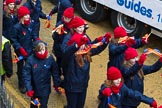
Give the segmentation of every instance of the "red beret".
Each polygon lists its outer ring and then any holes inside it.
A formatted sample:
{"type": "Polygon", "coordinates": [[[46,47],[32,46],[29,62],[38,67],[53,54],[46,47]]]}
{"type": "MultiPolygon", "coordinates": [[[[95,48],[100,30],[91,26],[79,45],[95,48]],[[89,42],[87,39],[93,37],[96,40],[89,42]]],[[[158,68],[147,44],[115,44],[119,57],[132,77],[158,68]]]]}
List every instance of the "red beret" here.
{"type": "Polygon", "coordinates": [[[85,24],[85,21],[81,18],[77,16],[73,18],[69,25],[70,28],[76,28],[85,24]]]}
{"type": "Polygon", "coordinates": [[[114,30],[114,38],[118,38],[122,37],[127,36],[126,30],[122,27],[116,27],[114,30]]]}
{"type": "Polygon", "coordinates": [[[74,16],[74,8],[70,7],[71,8],[68,8],[64,11],[63,16],[70,18],[73,18],[74,16]]]}
{"type": "Polygon", "coordinates": [[[128,50],[125,51],[125,60],[129,60],[134,58],[138,56],[138,52],[136,51],[137,50],[131,47],[130,47],[126,49],[128,50]]]}
{"type": "Polygon", "coordinates": [[[24,16],[28,14],[30,14],[30,12],[28,8],[24,6],[21,6],[18,10],[18,18],[20,19],[24,16]]]}
{"type": "Polygon", "coordinates": [[[15,3],[15,0],[6,0],[6,5],[10,4],[11,3],[15,3]]]}
{"type": "Polygon", "coordinates": [[[119,69],[113,66],[112,66],[108,69],[107,74],[107,79],[110,80],[115,80],[122,77],[121,73],[119,69]]]}

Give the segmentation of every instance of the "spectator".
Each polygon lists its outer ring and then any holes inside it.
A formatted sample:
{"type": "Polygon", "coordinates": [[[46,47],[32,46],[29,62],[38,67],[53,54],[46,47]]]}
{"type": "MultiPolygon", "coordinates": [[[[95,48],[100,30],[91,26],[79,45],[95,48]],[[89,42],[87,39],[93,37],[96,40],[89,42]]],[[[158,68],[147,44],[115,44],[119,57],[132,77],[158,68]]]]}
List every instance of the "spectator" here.
{"type": "Polygon", "coordinates": [[[9,79],[12,75],[13,73],[12,55],[11,57],[11,46],[10,41],[3,36],[2,37],[2,63],[1,78],[1,85],[3,85],[5,78],[6,75],[9,79]]]}

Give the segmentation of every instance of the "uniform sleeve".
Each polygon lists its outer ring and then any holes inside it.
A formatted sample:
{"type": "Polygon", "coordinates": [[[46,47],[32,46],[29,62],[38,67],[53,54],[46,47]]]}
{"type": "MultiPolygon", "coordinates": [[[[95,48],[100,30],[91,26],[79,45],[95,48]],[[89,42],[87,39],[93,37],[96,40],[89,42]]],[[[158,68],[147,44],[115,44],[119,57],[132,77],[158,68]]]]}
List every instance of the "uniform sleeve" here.
{"type": "Polygon", "coordinates": [[[22,74],[24,80],[25,86],[27,90],[28,91],[33,89],[32,86],[31,81],[32,79],[31,78],[32,70],[32,66],[30,62],[30,58],[29,60],[28,58],[23,69],[22,74]]]}
{"type": "Polygon", "coordinates": [[[118,45],[120,46],[113,44],[115,43],[110,43],[109,46],[109,51],[110,55],[115,55],[113,56],[118,55],[125,52],[125,51],[128,47],[125,45],[118,45]]]}
{"type": "Polygon", "coordinates": [[[19,42],[18,41],[17,34],[18,36],[18,29],[14,27],[12,30],[11,35],[10,33],[11,37],[11,42],[14,48],[14,49],[18,50],[21,46],[19,42]]]}
{"type": "Polygon", "coordinates": [[[158,69],[159,71],[162,66],[162,64],[159,60],[157,61],[152,65],[151,66],[145,65],[144,64],[143,69],[144,75],[150,74],[158,71],[158,69]]]}
{"type": "Polygon", "coordinates": [[[108,43],[104,43],[104,44],[96,48],[91,49],[91,56],[92,56],[96,55],[100,53],[104,50],[105,50],[106,46],[107,48],[108,43]]]}
{"type": "Polygon", "coordinates": [[[6,44],[5,42],[4,48],[2,52],[2,61],[3,67],[6,72],[7,77],[8,76],[11,76],[13,73],[13,68],[12,59],[11,50],[11,46],[9,42],[7,42],[6,44]]]}
{"type": "Polygon", "coordinates": [[[137,61],[132,67],[127,67],[123,66],[122,65],[121,70],[123,77],[129,77],[133,76],[138,73],[138,72],[142,67],[144,65],[139,65],[137,61]]]}
{"type": "Polygon", "coordinates": [[[132,46],[132,47],[136,49],[142,47],[143,46],[142,41],[142,39],[135,39],[136,43],[136,44],[132,46]]]}
{"type": "Polygon", "coordinates": [[[38,13],[39,11],[39,17],[43,19],[46,19],[46,14],[44,14],[44,11],[43,13],[42,8],[41,1],[38,1],[35,7],[35,8],[37,11],[38,13]]]}
{"type": "Polygon", "coordinates": [[[76,48],[75,43],[74,43],[70,46],[67,45],[67,44],[70,39],[71,34],[69,34],[71,33],[67,34],[63,40],[63,44],[62,42],[61,48],[63,55],[63,60],[70,58],[69,57],[74,55],[74,53],[80,48],[76,48]]]}
{"type": "Polygon", "coordinates": [[[58,87],[59,87],[61,83],[61,79],[58,71],[58,67],[53,57],[51,56],[52,61],[51,59],[52,63],[51,71],[52,69],[51,73],[52,71],[53,84],[58,87]]]}
{"type": "Polygon", "coordinates": [[[56,5],[51,11],[51,12],[49,13],[54,14],[58,12],[58,5],[56,5]]]}
{"type": "Polygon", "coordinates": [[[144,95],[143,94],[139,92],[128,88],[127,88],[124,84],[122,89],[124,89],[124,96],[127,97],[127,96],[131,98],[133,98],[137,100],[139,100],[144,103],[150,105],[151,105],[154,100],[154,99],[144,95]]]}

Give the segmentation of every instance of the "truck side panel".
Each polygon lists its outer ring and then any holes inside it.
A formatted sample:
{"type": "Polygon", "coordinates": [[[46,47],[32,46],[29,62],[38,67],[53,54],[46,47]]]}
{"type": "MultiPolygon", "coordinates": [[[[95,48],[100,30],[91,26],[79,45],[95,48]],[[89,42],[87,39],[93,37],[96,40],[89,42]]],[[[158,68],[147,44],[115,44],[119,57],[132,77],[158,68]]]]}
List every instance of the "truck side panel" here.
{"type": "Polygon", "coordinates": [[[156,0],[140,0],[142,1],[138,0],[92,0],[103,5],[117,11],[134,18],[142,22],[147,24],[160,30],[162,30],[162,10],[161,12],[162,5],[162,1],[156,0]]]}

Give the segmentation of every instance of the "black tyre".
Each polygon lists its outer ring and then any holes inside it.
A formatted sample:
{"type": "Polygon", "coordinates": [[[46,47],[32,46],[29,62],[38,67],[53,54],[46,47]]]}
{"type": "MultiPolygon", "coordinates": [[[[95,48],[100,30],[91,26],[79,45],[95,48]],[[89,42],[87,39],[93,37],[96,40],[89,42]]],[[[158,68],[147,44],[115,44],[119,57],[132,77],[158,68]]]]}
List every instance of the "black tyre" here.
{"type": "Polygon", "coordinates": [[[98,22],[104,19],[106,15],[106,12],[103,8],[103,6],[91,0],[76,0],[75,6],[76,4],[77,11],[83,18],[91,22],[98,22]]]}
{"type": "Polygon", "coordinates": [[[137,38],[142,36],[143,35],[144,27],[145,29],[144,25],[145,24],[135,19],[123,14],[113,10],[111,12],[111,21],[112,25],[114,28],[118,26],[121,26],[125,28],[129,36],[133,36],[137,37],[137,38]]]}

